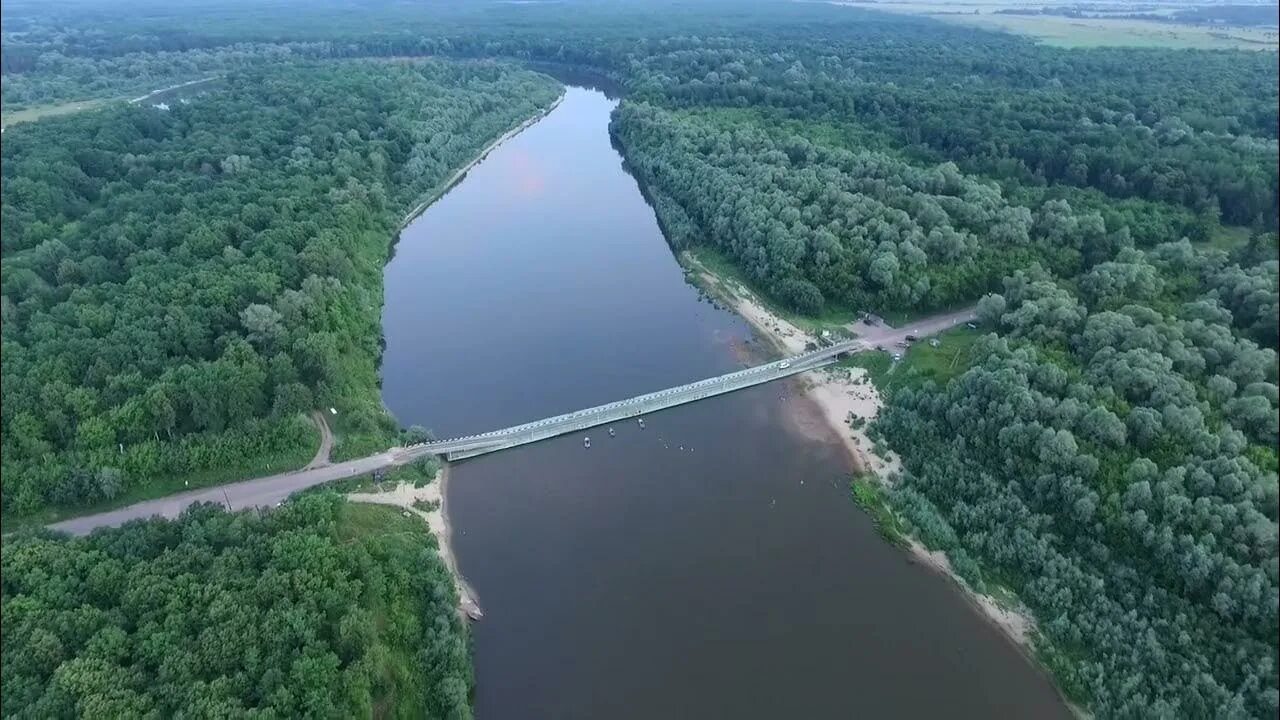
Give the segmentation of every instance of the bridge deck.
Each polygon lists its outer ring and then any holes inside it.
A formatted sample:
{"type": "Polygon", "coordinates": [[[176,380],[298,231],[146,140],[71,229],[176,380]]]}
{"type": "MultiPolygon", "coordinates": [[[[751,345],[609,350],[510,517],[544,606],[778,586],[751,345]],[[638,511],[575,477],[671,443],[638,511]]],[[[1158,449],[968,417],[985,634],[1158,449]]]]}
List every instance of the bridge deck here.
{"type": "Polygon", "coordinates": [[[856,351],[865,347],[861,341],[853,340],[774,362],[631,398],[486,433],[424,443],[407,447],[406,451],[412,453],[444,455],[450,460],[464,459],[618,421],[772,381],[831,364],[840,353],[856,351]]]}

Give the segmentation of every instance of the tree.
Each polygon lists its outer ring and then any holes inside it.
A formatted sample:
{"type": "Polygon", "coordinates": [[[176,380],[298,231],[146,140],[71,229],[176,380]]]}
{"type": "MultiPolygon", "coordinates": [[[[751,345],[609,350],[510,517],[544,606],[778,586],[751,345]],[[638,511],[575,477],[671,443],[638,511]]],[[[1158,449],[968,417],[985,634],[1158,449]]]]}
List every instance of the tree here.
{"type": "MultiPolygon", "coordinates": [[[[470,718],[469,694],[472,678],[464,626],[456,611],[456,591],[425,525],[388,507],[346,505],[336,494],[309,494],[271,512],[230,515],[213,505],[194,506],[175,521],[151,519],[73,539],[48,533],[28,533],[5,538],[0,554],[4,583],[1,610],[8,653],[0,696],[8,714],[41,716],[84,713],[114,717],[165,716],[192,712],[217,715],[336,716],[371,712],[376,705],[394,713],[470,718]],[[389,613],[392,621],[380,626],[373,613],[389,613]]],[[[119,471],[102,469],[96,479],[119,478],[119,471]]]]}

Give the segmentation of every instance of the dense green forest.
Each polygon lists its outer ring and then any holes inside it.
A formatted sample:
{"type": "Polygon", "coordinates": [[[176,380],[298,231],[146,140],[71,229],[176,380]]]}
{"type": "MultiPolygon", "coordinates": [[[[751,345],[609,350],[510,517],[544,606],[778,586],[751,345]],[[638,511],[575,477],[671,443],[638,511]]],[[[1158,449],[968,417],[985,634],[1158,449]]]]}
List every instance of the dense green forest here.
{"type": "Polygon", "coordinates": [[[1277,71],[1274,53],[1145,49],[1064,50],[920,19],[810,3],[753,1],[409,4],[214,0],[184,11],[153,0],[134,0],[123,13],[78,0],[3,5],[5,106],[120,95],[215,72],[228,74],[228,89],[171,112],[125,107],[8,130],[3,148],[3,508],[18,512],[112,497],[133,486],[295,446],[305,433],[298,411],[337,402],[356,430],[375,436],[387,429],[375,394],[381,266],[399,215],[486,141],[555,97],[554,82],[503,64],[369,63],[355,58],[404,56],[531,61],[594,69],[627,88],[610,129],[675,249],[715,248],[771,299],[804,313],[867,310],[902,316],[979,301],[986,334],[948,383],[897,382],[874,432],[904,458],[905,474],[888,495],[895,512],[975,586],[1012,588],[1039,620],[1039,654],[1071,697],[1102,717],[1274,717],[1279,710],[1277,473],[1278,213],[1277,71]]]}
{"type": "MultiPolygon", "coordinates": [[[[866,62],[827,57],[806,66],[798,54],[761,56],[737,51],[687,54],[643,71],[636,91],[615,116],[613,131],[650,194],[675,247],[710,244],[734,258],[763,289],[797,310],[817,314],[825,305],[896,312],[948,306],[998,287],[1001,277],[1035,259],[1057,274],[1071,276],[1127,247],[1144,247],[1184,237],[1203,242],[1215,240],[1224,223],[1246,224],[1265,232],[1277,223],[1276,68],[1241,55],[1230,60],[1213,53],[1194,68],[1183,64],[1186,53],[1165,53],[1179,65],[1169,75],[1121,71],[1124,53],[1089,54],[1041,50],[998,55],[1014,72],[977,78],[906,58],[877,81],[866,78],[866,62]],[[686,82],[656,71],[677,69],[676,61],[696,79],[686,82]],[[1058,76],[1094,78],[1089,86],[1056,82],[1058,76]],[[1175,105],[1186,119],[1159,114],[1162,105],[1175,105]],[[1009,118],[1006,128],[991,117],[993,110],[1009,118]],[[955,78],[948,90],[939,76],[955,78]]],[[[1152,63],[1150,53],[1129,52],[1128,62],[1152,63]]]]}
{"type": "Polygon", "coordinates": [[[310,441],[299,413],[315,407],[338,407],[348,434],[379,436],[387,427],[377,394],[382,270],[397,226],[407,209],[502,132],[552,102],[560,88],[547,77],[487,62],[458,63],[305,63],[231,74],[226,90],[169,111],[129,106],[16,127],[5,134],[3,174],[3,499],[4,510],[25,514],[44,508],[107,500],[150,483],[271,454],[310,441]]]}
{"type": "Polygon", "coordinates": [[[470,717],[469,694],[473,679],[464,625],[458,616],[452,578],[437,555],[434,540],[421,520],[401,517],[396,508],[348,504],[333,494],[316,494],[263,514],[228,514],[215,506],[195,506],[178,520],[137,522],[81,539],[31,535],[5,539],[2,549],[2,666],[0,672],[0,715],[16,718],[95,717],[470,717]]]}
{"type": "MultiPolygon", "coordinates": [[[[992,331],[971,353],[972,367],[942,388],[930,383],[896,392],[875,429],[904,459],[906,473],[892,495],[896,505],[930,546],[947,551],[966,569],[976,557],[986,570],[970,572],[971,582],[982,588],[985,578],[1014,588],[1041,620],[1043,655],[1069,693],[1087,699],[1102,716],[1269,717],[1277,713],[1277,469],[1276,352],[1245,337],[1220,292],[1244,272],[1221,251],[1200,252],[1183,240],[1144,251],[1126,250],[1070,282],[1058,281],[1037,265],[1016,272],[979,305],[980,317],[992,331]]],[[[1268,263],[1274,293],[1275,260],[1268,263]]]]}
{"type": "Polygon", "coordinates": [[[614,132],[627,150],[628,161],[650,190],[671,242],[679,249],[707,241],[735,258],[752,278],[780,300],[805,313],[821,313],[828,299],[841,307],[919,309],[943,307],[972,299],[1008,273],[1037,259],[1060,269],[1075,268],[1097,245],[1115,243],[1119,227],[1108,228],[1099,214],[1075,212],[1066,201],[1047,202],[1033,211],[1005,200],[998,186],[961,174],[953,163],[926,167],[916,166],[881,152],[827,147],[793,134],[781,139],[732,115],[723,123],[665,112],[646,104],[625,103],[615,117],[614,132]]]}
{"type": "Polygon", "coordinates": [[[1001,68],[970,78],[903,60],[885,72],[837,57],[817,61],[726,52],[687,81],[651,74],[619,108],[611,127],[676,249],[712,246],[736,262],[759,290],[805,314],[836,308],[912,313],[977,301],[992,333],[973,354],[974,367],[942,388],[929,384],[895,393],[875,432],[904,458],[906,474],[889,499],[914,532],[943,551],[976,588],[1000,586],[1017,592],[1040,620],[1039,654],[1070,696],[1104,717],[1273,717],[1280,708],[1276,677],[1280,572],[1277,555],[1277,315],[1275,69],[1236,55],[1038,51],[1001,56],[1001,68]],[[1219,251],[1225,222],[1252,226],[1249,240],[1219,251]],[[1037,67],[1054,68],[1051,76],[1028,82],[1037,67]]]}
{"type": "Polygon", "coordinates": [[[142,94],[181,83],[224,74],[237,69],[289,60],[295,54],[291,48],[279,45],[242,44],[227,47],[181,52],[132,53],[98,60],[52,52],[41,53],[26,72],[7,73],[1,92],[5,110],[9,111],[31,106],[95,98],[111,98],[142,94]]]}

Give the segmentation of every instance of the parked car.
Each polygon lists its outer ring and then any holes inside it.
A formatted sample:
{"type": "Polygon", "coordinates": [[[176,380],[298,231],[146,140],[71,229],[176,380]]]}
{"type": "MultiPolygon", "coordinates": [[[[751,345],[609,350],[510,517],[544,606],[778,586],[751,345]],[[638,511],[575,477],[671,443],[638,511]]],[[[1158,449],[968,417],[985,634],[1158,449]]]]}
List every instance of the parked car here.
{"type": "Polygon", "coordinates": [[[915,335],[913,334],[909,334],[905,336],[905,340],[908,342],[913,342],[917,340],[919,338],[915,335]]]}

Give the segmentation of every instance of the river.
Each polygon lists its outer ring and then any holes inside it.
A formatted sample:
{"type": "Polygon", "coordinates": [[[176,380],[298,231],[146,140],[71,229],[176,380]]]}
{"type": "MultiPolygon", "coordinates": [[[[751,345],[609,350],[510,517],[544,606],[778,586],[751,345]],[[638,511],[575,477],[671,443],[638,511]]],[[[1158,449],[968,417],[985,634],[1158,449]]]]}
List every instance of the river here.
{"type": "MultiPolygon", "coordinates": [[[[451,469],[448,503],[459,567],[477,593],[486,618],[473,626],[478,718],[1070,717],[1047,678],[974,610],[948,580],[916,564],[880,539],[868,518],[849,499],[845,452],[790,383],[775,383],[650,415],[643,430],[634,421],[564,437],[459,463],[451,469]]],[[[444,437],[494,429],[727,372],[750,362],[754,335],[740,318],[707,302],[684,278],[647,205],[607,136],[608,117],[616,101],[595,90],[571,86],[558,109],[490,154],[463,181],[404,230],[385,277],[383,400],[402,424],[422,424],[444,437]]]]}

